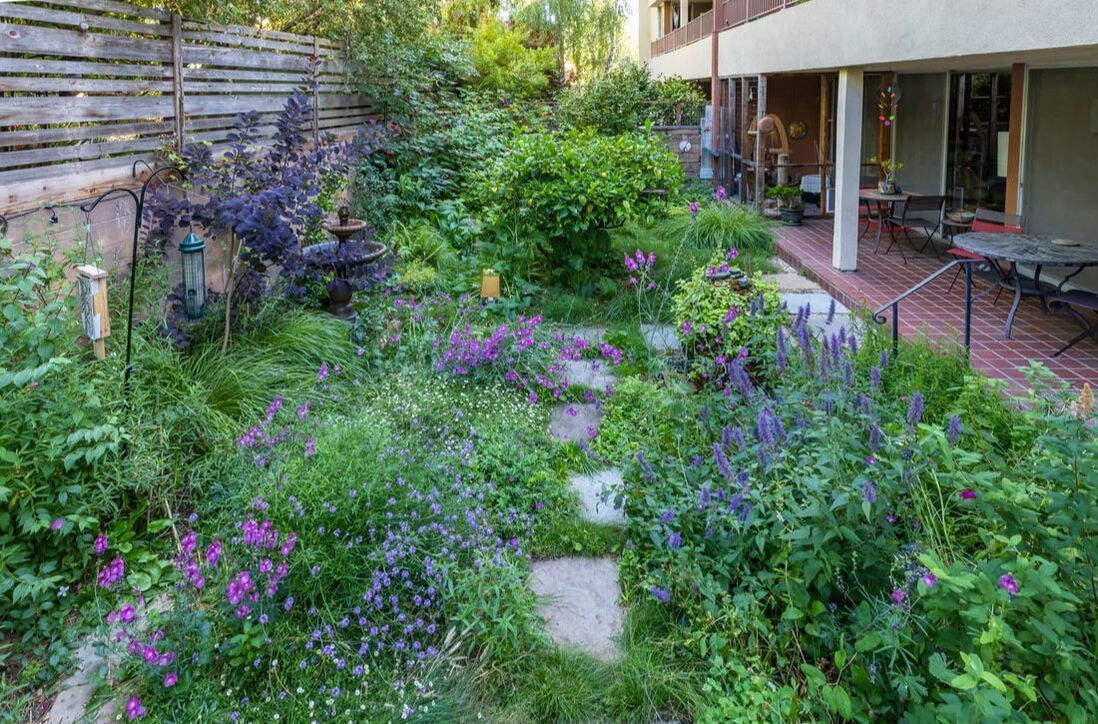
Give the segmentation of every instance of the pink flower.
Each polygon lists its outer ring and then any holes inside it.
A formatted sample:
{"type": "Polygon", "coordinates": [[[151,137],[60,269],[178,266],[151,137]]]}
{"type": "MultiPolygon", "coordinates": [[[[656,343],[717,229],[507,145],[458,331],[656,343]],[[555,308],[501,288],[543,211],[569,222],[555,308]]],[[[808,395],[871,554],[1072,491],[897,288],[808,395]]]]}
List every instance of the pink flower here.
{"type": "Polygon", "coordinates": [[[971,490],[962,490],[959,494],[960,498],[966,500],[975,499],[977,496],[975,491],[971,490]]]}
{"type": "Polygon", "coordinates": [[[57,519],[52,522],[50,529],[55,532],[61,530],[64,524],[64,519],[57,519]]]}

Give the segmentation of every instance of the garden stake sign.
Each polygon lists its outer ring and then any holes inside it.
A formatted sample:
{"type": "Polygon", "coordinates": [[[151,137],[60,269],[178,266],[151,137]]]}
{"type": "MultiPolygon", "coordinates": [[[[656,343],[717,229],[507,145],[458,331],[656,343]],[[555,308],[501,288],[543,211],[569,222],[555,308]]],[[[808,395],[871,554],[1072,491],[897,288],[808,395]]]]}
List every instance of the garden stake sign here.
{"type": "Polygon", "coordinates": [[[497,300],[500,296],[500,275],[492,269],[486,269],[482,271],[481,289],[480,295],[482,300],[497,300]]]}
{"type": "Polygon", "coordinates": [[[105,359],[105,340],[110,334],[110,325],[107,295],[107,272],[94,265],[88,264],[77,267],[77,288],[80,320],[85,334],[92,342],[96,359],[101,360],[105,359]]]}

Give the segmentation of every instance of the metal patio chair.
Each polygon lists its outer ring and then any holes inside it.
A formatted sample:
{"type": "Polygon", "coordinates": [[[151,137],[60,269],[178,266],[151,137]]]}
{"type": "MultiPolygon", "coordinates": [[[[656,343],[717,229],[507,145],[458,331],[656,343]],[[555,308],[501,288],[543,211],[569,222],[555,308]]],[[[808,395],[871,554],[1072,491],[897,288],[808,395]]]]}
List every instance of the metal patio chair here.
{"type": "Polygon", "coordinates": [[[893,212],[883,220],[889,231],[891,242],[885,252],[887,254],[894,245],[900,249],[902,259],[906,264],[906,258],[900,246],[897,231],[902,232],[912,249],[921,255],[929,245],[940,260],[937,249],[933,247],[933,239],[935,234],[941,231],[945,216],[946,196],[917,196],[913,195],[904,200],[897,212],[893,212]],[[922,230],[927,237],[922,247],[917,247],[909,232],[914,229],[922,230]]]}
{"type": "Polygon", "coordinates": [[[1098,294],[1077,289],[1064,292],[1049,299],[1049,309],[1053,311],[1065,310],[1078,321],[1083,328],[1082,332],[1053,354],[1052,357],[1058,357],[1063,353],[1088,337],[1098,340],[1098,329],[1078,310],[1085,309],[1098,313],[1098,294]]]}
{"type": "MultiPolygon", "coordinates": [[[[974,232],[997,233],[1024,233],[1023,217],[1015,215],[977,208],[970,231],[974,232]]],[[[978,255],[952,246],[946,250],[946,254],[961,259],[984,259],[978,255]]],[[[1005,281],[1006,275],[1000,266],[993,261],[989,261],[992,270],[998,277],[997,282],[1005,281]]],[[[947,293],[951,292],[963,270],[959,268],[950,284],[947,293]]],[[[1003,288],[1000,284],[992,304],[997,302],[1002,293],[1003,288]]]]}

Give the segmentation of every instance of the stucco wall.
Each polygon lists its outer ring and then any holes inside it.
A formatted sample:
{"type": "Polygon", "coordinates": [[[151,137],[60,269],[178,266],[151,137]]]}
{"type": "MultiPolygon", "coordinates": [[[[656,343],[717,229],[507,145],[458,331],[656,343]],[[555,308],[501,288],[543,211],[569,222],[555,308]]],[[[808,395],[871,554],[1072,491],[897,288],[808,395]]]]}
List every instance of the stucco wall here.
{"type": "Polygon", "coordinates": [[[810,0],[721,34],[719,54],[721,75],[731,75],[829,69],[848,66],[887,66],[916,61],[1090,46],[1098,50],[1098,3],[1093,0],[924,0],[905,3],[892,0],[810,0]]]}
{"type": "Polygon", "coordinates": [[[686,79],[702,79],[711,77],[712,41],[711,36],[666,54],[651,58],[649,64],[650,72],[656,77],[680,76],[686,79]]]}

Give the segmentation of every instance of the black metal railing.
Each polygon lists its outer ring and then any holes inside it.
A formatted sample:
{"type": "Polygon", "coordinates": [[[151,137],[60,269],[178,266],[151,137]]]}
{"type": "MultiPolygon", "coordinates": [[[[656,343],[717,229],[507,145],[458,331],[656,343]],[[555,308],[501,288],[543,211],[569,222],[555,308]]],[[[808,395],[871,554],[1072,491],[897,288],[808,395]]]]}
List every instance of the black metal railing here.
{"type": "Polygon", "coordinates": [[[919,291],[946,272],[963,264],[965,280],[964,342],[966,352],[970,349],[971,341],[971,328],[973,265],[987,262],[983,259],[957,259],[942,267],[906,291],[873,312],[872,320],[881,325],[888,321],[887,313],[891,310],[892,332],[892,348],[893,356],[897,355],[899,343],[899,314],[900,302],[919,291]]]}

